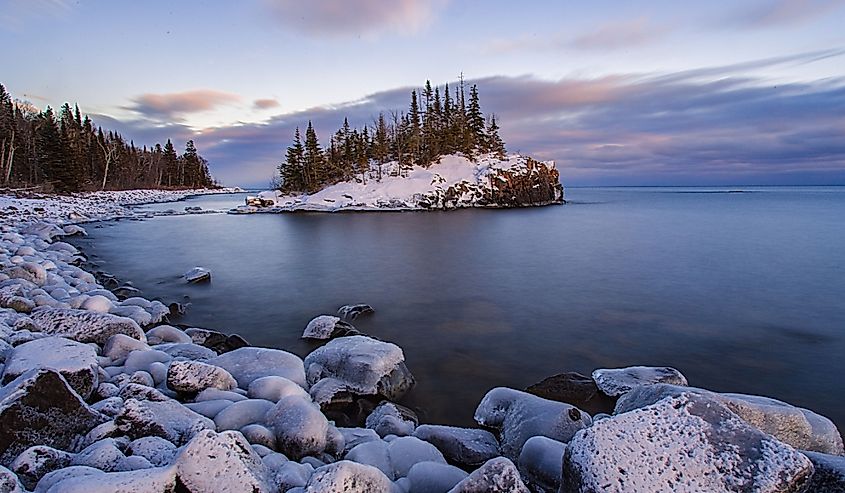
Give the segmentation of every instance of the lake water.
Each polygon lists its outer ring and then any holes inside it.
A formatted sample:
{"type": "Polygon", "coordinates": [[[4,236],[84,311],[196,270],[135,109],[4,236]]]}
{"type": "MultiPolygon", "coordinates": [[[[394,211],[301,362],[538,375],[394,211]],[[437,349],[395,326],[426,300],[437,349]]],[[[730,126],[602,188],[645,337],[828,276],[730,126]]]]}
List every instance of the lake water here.
{"type": "MultiPolygon", "coordinates": [[[[801,188],[576,188],[567,190],[568,205],[516,210],[470,210],[447,212],[184,216],[113,222],[88,227],[90,236],[78,243],[102,269],[133,283],[148,297],[177,302],[188,296],[192,306],[180,323],[239,333],[252,343],[286,349],[303,357],[316,346],[299,338],[307,322],[316,315],[335,312],[343,303],[371,303],[377,313],[354,323],[361,331],[401,345],[418,384],[405,401],[428,423],[468,424],[483,393],[496,385],[523,388],[555,373],[642,364],[675,366],[695,385],[715,390],[767,395],[816,410],[845,426],[845,188],[801,188]],[[189,287],[180,280],[181,274],[199,264],[214,272],[211,285],[189,287]]],[[[200,197],[182,203],[150,206],[157,210],[197,205],[206,208],[223,208],[242,203],[243,195],[200,197]]]]}

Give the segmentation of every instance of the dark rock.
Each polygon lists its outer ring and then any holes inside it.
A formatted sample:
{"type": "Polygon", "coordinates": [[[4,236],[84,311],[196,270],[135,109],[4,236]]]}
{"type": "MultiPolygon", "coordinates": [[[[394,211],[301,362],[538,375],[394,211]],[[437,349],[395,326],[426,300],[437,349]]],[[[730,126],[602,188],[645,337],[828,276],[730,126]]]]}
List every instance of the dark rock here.
{"type": "Polygon", "coordinates": [[[570,404],[591,414],[605,413],[609,414],[613,412],[616,402],[616,398],[609,397],[600,391],[592,378],[575,372],[568,372],[549,377],[536,384],[529,386],[526,391],[542,398],[570,404]]]}
{"type": "Polygon", "coordinates": [[[112,292],[121,300],[123,300],[141,295],[141,291],[138,289],[127,285],[125,285],[112,289],[112,292]]]}
{"type": "Polygon", "coordinates": [[[450,463],[465,466],[478,466],[499,455],[499,445],[494,435],[486,430],[437,425],[420,425],[414,432],[414,436],[432,444],[439,450],[450,463]]]}
{"type": "Polygon", "coordinates": [[[814,472],[809,487],[807,491],[813,493],[845,493],[845,457],[836,455],[832,455],[815,452],[802,451],[810,460],[814,467],[814,472]]]}
{"type": "Polygon", "coordinates": [[[93,392],[98,384],[98,375],[97,354],[91,346],[60,337],[47,337],[28,342],[15,347],[8,356],[2,378],[2,383],[7,384],[27,371],[38,368],[51,368],[57,370],[71,386],[83,399],[87,399],[93,392]]]}
{"type": "Polygon", "coordinates": [[[0,464],[8,465],[23,451],[34,445],[44,445],[60,449],[66,449],[71,446],[74,440],[108,419],[89,407],[57,371],[50,369],[36,369],[23,374],[0,390],[0,464]]]}
{"type": "Polygon", "coordinates": [[[356,320],[359,316],[373,314],[375,311],[369,304],[353,304],[351,305],[344,305],[338,309],[338,315],[345,320],[356,320]]]}

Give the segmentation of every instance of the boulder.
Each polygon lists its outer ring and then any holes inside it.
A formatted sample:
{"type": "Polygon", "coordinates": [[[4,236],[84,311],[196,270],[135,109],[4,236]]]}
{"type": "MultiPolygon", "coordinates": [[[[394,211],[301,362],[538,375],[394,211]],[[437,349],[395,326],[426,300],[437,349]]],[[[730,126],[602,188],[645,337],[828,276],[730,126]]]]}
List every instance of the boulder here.
{"type": "Polygon", "coordinates": [[[208,363],[226,369],[237,381],[240,388],[247,389],[254,379],[269,376],[279,376],[284,377],[304,387],[306,386],[305,373],[302,360],[298,356],[281,350],[252,347],[243,347],[226,353],[209,360],[208,363]]]}
{"type": "Polygon", "coordinates": [[[71,387],[58,371],[50,369],[37,369],[28,371],[0,389],[0,464],[9,465],[21,452],[35,445],[44,445],[59,449],[67,449],[79,437],[106,420],[104,416],[91,409],[71,387]]]}
{"type": "Polygon", "coordinates": [[[127,356],[133,351],[137,350],[141,351],[150,349],[148,345],[142,341],[124,334],[116,334],[108,338],[103,347],[102,352],[102,356],[108,357],[114,365],[122,365],[125,361],[127,356]]]}
{"type": "Polygon", "coordinates": [[[683,393],[659,401],[655,404],[599,421],[573,438],[565,453],[562,492],[606,491],[610,492],[671,490],[676,491],[751,491],[763,493],[800,492],[812,475],[813,467],[809,460],[789,446],[748,425],[718,401],[692,393],[683,393]]]}
{"type": "Polygon", "coordinates": [[[541,436],[535,436],[526,441],[519,456],[518,465],[521,476],[533,491],[555,493],[559,491],[562,474],[562,467],[566,444],[541,436]]]}
{"type": "Polygon", "coordinates": [[[138,324],[129,318],[121,317],[105,313],[98,313],[81,310],[58,308],[38,308],[29,316],[46,334],[62,336],[83,343],[93,342],[102,345],[112,336],[116,334],[123,334],[141,341],[147,341],[144,333],[138,324]]]}
{"type": "Polygon", "coordinates": [[[20,313],[31,313],[36,307],[36,303],[24,296],[24,289],[19,285],[12,285],[0,288],[0,308],[5,308],[12,309],[20,313]]]}
{"type": "Polygon", "coordinates": [[[214,422],[207,418],[192,411],[175,400],[169,399],[158,401],[127,399],[123,409],[115,418],[115,423],[119,430],[132,439],[136,439],[147,436],[156,436],[164,438],[178,446],[186,443],[195,435],[205,429],[214,429],[214,422]]]}
{"type": "Polygon", "coordinates": [[[24,262],[20,264],[4,270],[3,272],[12,279],[22,279],[30,282],[38,286],[43,286],[47,279],[47,273],[45,267],[33,262],[24,262]]]}
{"type": "Polygon", "coordinates": [[[98,368],[96,351],[91,346],[60,337],[46,337],[28,342],[15,347],[7,358],[2,376],[2,384],[7,384],[29,370],[40,368],[51,368],[58,371],[70,385],[83,399],[87,399],[96,388],[99,382],[98,368]]]}
{"type": "Polygon", "coordinates": [[[250,424],[262,424],[265,422],[264,417],[274,406],[273,402],[261,399],[247,399],[232,404],[228,406],[215,415],[214,420],[217,431],[230,430],[238,430],[250,424]]]}
{"type": "Polygon", "coordinates": [[[302,338],[324,340],[336,337],[360,334],[352,325],[336,316],[326,315],[321,315],[311,320],[303,331],[302,338]]]}
{"type": "Polygon", "coordinates": [[[240,433],[228,431],[217,433],[207,430],[198,434],[179,452],[175,464],[178,481],[186,491],[201,492],[209,491],[238,493],[247,491],[257,493],[276,491],[271,481],[271,475],[259,456],[249,445],[240,433]]]}
{"type": "Polygon", "coordinates": [[[150,344],[172,343],[177,343],[184,344],[193,342],[192,337],[180,329],[169,325],[161,325],[150,329],[147,333],[147,339],[150,344]]]}
{"type": "Polygon", "coordinates": [[[566,443],[579,431],[590,426],[592,421],[588,414],[569,404],[547,400],[525,392],[507,388],[499,387],[488,392],[482,400],[475,413],[475,419],[479,424],[499,430],[500,448],[502,454],[515,460],[518,456],[524,443],[533,436],[544,436],[566,443]]]}
{"type": "Polygon", "coordinates": [[[172,344],[162,344],[155,347],[158,349],[166,353],[174,358],[183,358],[191,360],[198,360],[207,361],[217,356],[217,353],[210,349],[203,346],[192,343],[174,343],[172,344]]]}
{"type": "Polygon", "coordinates": [[[635,388],[618,401],[615,412],[622,413],[653,404],[669,396],[677,396],[685,393],[699,395],[719,402],[727,407],[747,423],[789,445],[801,449],[836,455],[842,455],[845,451],[842,438],[836,426],[828,419],[809,410],[793,406],[778,400],[758,396],[739,394],[721,394],[702,389],[664,384],[635,388]]]}
{"type": "Polygon", "coordinates": [[[184,279],[189,283],[193,284],[207,282],[211,282],[211,272],[203,267],[195,267],[184,274],[184,279]]]}
{"type": "Polygon", "coordinates": [[[53,471],[69,466],[73,457],[70,453],[47,446],[41,445],[37,445],[27,449],[19,455],[11,464],[10,468],[17,475],[24,487],[30,490],[34,489],[39,480],[45,475],[53,471]]]}
{"type": "Polygon", "coordinates": [[[457,484],[468,476],[466,472],[454,466],[437,462],[425,461],[413,465],[408,473],[407,478],[410,483],[410,489],[409,493],[434,493],[447,492],[457,484]]]}
{"type": "Polygon", "coordinates": [[[304,390],[301,386],[286,378],[278,376],[269,376],[255,379],[249,384],[248,391],[248,397],[255,399],[263,399],[271,401],[275,403],[285,397],[293,395],[310,399],[308,392],[304,390]]]}
{"type": "Polygon", "coordinates": [[[158,493],[176,491],[177,485],[175,476],[172,468],[149,468],[122,472],[113,472],[107,473],[94,469],[90,473],[76,475],[54,483],[47,493],[87,493],[98,492],[121,493],[158,493]]]}
{"type": "Polygon", "coordinates": [[[810,485],[807,489],[808,492],[831,493],[845,493],[845,457],[836,455],[832,455],[815,452],[803,451],[804,455],[809,458],[814,467],[814,472],[811,480],[810,485]]]}
{"type": "Polygon", "coordinates": [[[688,385],[686,378],[676,369],[669,367],[658,367],[634,366],[625,368],[611,369],[598,369],[592,372],[592,376],[598,388],[608,396],[617,397],[638,386],[658,384],[670,384],[684,386],[688,385]]]}
{"type": "Polygon", "coordinates": [[[450,463],[466,466],[478,466],[499,455],[499,445],[494,435],[486,430],[454,427],[441,425],[420,425],[414,432],[414,436],[432,444],[441,452],[450,463]]]}
{"type": "Polygon", "coordinates": [[[612,414],[617,399],[608,396],[599,390],[593,378],[573,372],[568,372],[549,377],[527,388],[527,392],[536,395],[545,399],[568,403],[577,407],[592,415],[603,413],[612,414]]]}
{"type": "Polygon", "coordinates": [[[375,467],[344,460],[318,468],[309,479],[304,488],[305,493],[341,492],[346,493],[391,493],[393,486],[390,479],[375,467]]]}
{"type": "Polygon", "coordinates": [[[405,436],[412,435],[419,421],[415,413],[411,410],[403,406],[387,401],[382,401],[370,414],[366,419],[365,426],[375,431],[381,438],[388,435],[405,436]]]}
{"type": "Polygon", "coordinates": [[[428,461],[446,464],[446,460],[440,451],[430,443],[421,440],[415,437],[399,437],[390,441],[387,446],[387,453],[394,477],[398,478],[407,476],[410,470],[415,464],[428,461]]]}
{"type": "Polygon", "coordinates": [[[149,436],[137,439],[130,442],[127,448],[127,453],[134,456],[141,456],[148,460],[153,466],[160,467],[171,464],[177,453],[177,449],[175,445],[163,438],[154,436],[149,436]]]}
{"type": "Polygon", "coordinates": [[[177,392],[190,393],[197,393],[207,388],[216,388],[222,390],[230,390],[237,387],[237,383],[232,375],[224,369],[216,366],[196,361],[175,361],[170,364],[167,374],[167,387],[177,392]]]}
{"type": "Polygon", "coordinates": [[[70,465],[92,467],[107,472],[116,472],[118,465],[126,458],[113,438],[105,438],[89,445],[84,449],[73,457],[70,465]]]}
{"type": "Polygon", "coordinates": [[[24,488],[19,479],[12,471],[0,465],[0,493],[25,493],[24,488]]]}
{"type": "MultiPolygon", "coordinates": [[[[275,433],[278,450],[295,461],[307,456],[320,454],[332,446],[333,440],[342,441],[342,437],[321,412],[317,405],[301,397],[289,396],[282,399],[271,409],[267,413],[265,419],[266,426],[275,433]]],[[[342,449],[342,444],[337,448],[342,449]]]]}
{"type": "Polygon", "coordinates": [[[356,395],[378,395],[390,400],[398,400],[415,384],[414,379],[404,362],[404,355],[401,348],[393,344],[362,336],[351,336],[332,340],[325,345],[315,350],[305,358],[306,379],[311,386],[310,392],[315,401],[321,404],[330,403],[335,396],[346,392],[356,395]]]}
{"type": "Polygon", "coordinates": [[[530,493],[528,489],[523,482],[515,465],[505,457],[498,457],[489,460],[452,488],[448,493],[530,493]]]}
{"type": "Polygon", "coordinates": [[[345,305],[339,308],[337,314],[344,320],[354,320],[360,316],[374,313],[375,311],[369,304],[354,304],[352,305],[345,305]]]}

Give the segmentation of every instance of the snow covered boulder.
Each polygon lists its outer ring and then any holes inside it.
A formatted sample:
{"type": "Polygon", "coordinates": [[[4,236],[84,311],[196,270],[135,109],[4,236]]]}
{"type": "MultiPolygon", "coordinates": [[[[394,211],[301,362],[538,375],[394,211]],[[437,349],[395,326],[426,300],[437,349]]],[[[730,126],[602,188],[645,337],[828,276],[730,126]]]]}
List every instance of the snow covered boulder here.
{"type": "Polygon", "coordinates": [[[207,361],[208,363],[225,369],[236,379],[239,387],[246,390],[253,381],[261,377],[272,376],[280,376],[288,379],[303,387],[306,387],[305,373],[302,360],[294,354],[281,350],[252,347],[244,347],[223,354],[207,361]]]}
{"type": "Polygon", "coordinates": [[[523,482],[515,465],[505,457],[498,457],[490,460],[474,471],[466,478],[452,488],[448,493],[531,493],[523,482]]]}
{"type": "MultiPolygon", "coordinates": [[[[97,492],[120,493],[156,493],[176,491],[176,479],[172,468],[151,468],[121,472],[112,472],[108,473],[93,469],[82,474],[77,474],[52,483],[48,490],[41,488],[41,482],[36,490],[37,493],[88,493],[97,492]]],[[[65,470],[60,470],[51,474],[59,473],[65,470]]],[[[43,479],[50,478],[50,474],[43,479]]]]}
{"type": "Polygon", "coordinates": [[[215,415],[214,420],[216,427],[218,431],[229,430],[238,430],[251,424],[262,424],[265,422],[264,418],[270,410],[274,407],[274,403],[263,399],[246,399],[231,404],[215,415]]]}
{"type": "Polygon", "coordinates": [[[301,386],[286,378],[278,376],[268,376],[254,380],[249,384],[248,391],[248,396],[252,399],[264,399],[275,403],[285,397],[293,395],[302,397],[306,399],[310,399],[308,392],[304,390],[301,386]]]}
{"type": "Polygon", "coordinates": [[[344,320],[354,320],[362,315],[368,315],[374,313],[375,311],[369,304],[354,304],[352,305],[344,305],[338,309],[338,315],[344,320]]]}
{"type": "Polygon", "coordinates": [[[47,337],[22,344],[14,348],[7,358],[2,377],[2,383],[7,384],[29,370],[39,368],[51,368],[58,371],[68,383],[83,399],[87,399],[98,385],[98,369],[96,352],[91,346],[60,337],[47,337]]]}
{"type": "Polygon", "coordinates": [[[191,337],[179,328],[168,325],[161,325],[150,329],[147,333],[147,339],[150,344],[173,343],[192,343],[193,341],[191,337]]]}
{"type": "Polygon", "coordinates": [[[842,438],[835,424],[827,418],[809,410],[793,406],[787,403],[765,397],[741,394],[717,393],[702,389],[664,384],[634,388],[618,401],[615,413],[622,413],[653,404],[667,397],[681,395],[685,393],[699,395],[719,402],[727,407],[747,423],[787,444],[799,449],[838,455],[845,453],[842,438]]]}
{"type": "Polygon", "coordinates": [[[24,262],[20,264],[4,270],[3,273],[13,279],[22,279],[31,282],[38,286],[43,286],[47,279],[47,273],[45,267],[33,262],[24,262]]]}
{"type": "Polygon", "coordinates": [[[332,492],[355,493],[392,493],[394,484],[381,471],[374,467],[345,460],[318,468],[308,481],[304,488],[304,493],[319,493],[332,492]]]}
{"type": "Polygon", "coordinates": [[[294,460],[298,460],[306,456],[317,455],[329,449],[343,450],[342,435],[331,425],[315,404],[301,397],[295,396],[288,396],[278,401],[274,407],[267,412],[265,419],[266,426],[275,433],[278,450],[294,460]]]}
{"type": "Polygon", "coordinates": [[[127,356],[133,351],[143,351],[151,349],[146,343],[142,341],[124,334],[116,334],[108,338],[103,346],[101,354],[108,358],[116,365],[122,365],[125,361],[127,356]]]}
{"type": "Polygon", "coordinates": [[[31,446],[44,445],[60,449],[67,449],[75,439],[106,420],[106,418],[89,407],[57,371],[50,369],[37,369],[28,371],[0,389],[0,464],[8,465],[22,452],[31,446]]]}
{"type": "Polygon", "coordinates": [[[36,307],[36,303],[25,296],[24,290],[21,285],[16,284],[14,285],[10,285],[0,288],[0,308],[9,308],[21,313],[31,313],[36,307]]]}
{"type": "Polygon", "coordinates": [[[93,342],[102,345],[112,336],[116,334],[123,334],[141,341],[147,341],[143,331],[137,323],[131,319],[104,313],[96,313],[83,310],[56,308],[40,308],[33,311],[30,317],[46,334],[62,336],[83,343],[93,342]]]}
{"type": "Polygon", "coordinates": [[[387,446],[387,453],[394,477],[398,478],[407,476],[411,468],[416,464],[422,462],[434,462],[446,464],[446,460],[440,451],[430,443],[421,440],[415,437],[399,437],[390,441],[387,446]]]}
{"type": "Polygon", "coordinates": [[[305,359],[306,376],[311,387],[310,392],[315,401],[321,404],[329,404],[336,394],[347,392],[356,395],[379,395],[389,400],[399,400],[416,382],[405,364],[403,351],[396,345],[363,336],[351,336],[333,340],[309,354],[305,359]]]}
{"type": "Polygon", "coordinates": [[[535,436],[526,441],[520,454],[518,462],[519,470],[526,483],[532,487],[534,491],[553,493],[558,492],[561,480],[563,459],[567,444],[541,436],[535,436]]]}
{"type": "Polygon", "coordinates": [[[115,417],[114,422],[120,431],[131,438],[136,439],[147,436],[156,436],[164,438],[177,445],[182,445],[203,430],[215,428],[213,421],[192,411],[175,400],[169,399],[159,401],[128,399],[125,403],[123,410],[115,417]]]}
{"type": "Polygon", "coordinates": [[[814,471],[810,485],[807,489],[808,492],[841,493],[845,493],[845,457],[805,451],[804,453],[810,460],[814,467],[814,471]]]}
{"type": "Polygon", "coordinates": [[[126,458],[113,438],[105,438],[89,445],[73,457],[70,465],[78,465],[92,467],[107,472],[116,472],[118,465],[126,458]]]}
{"type": "Polygon", "coordinates": [[[198,360],[207,361],[217,356],[217,353],[210,349],[193,343],[177,343],[173,344],[160,344],[156,348],[168,354],[174,358],[183,358],[191,360],[198,360]]]}
{"type": "Polygon", "coordinates": [[[302,338],[324,340],[343,336],[360,334],[351,324],[337,317],[329,315],[321,315],[311,320],[303,331],[302,338]]]}
{"type": "Polygon", "coordinates": [[[615,397],[622,395],[637,386],[659,384],[663,383],[684,386],[688,385],[687,379],[676,369],[669,367],[658,367],[635,366],[626,368],[610,369],[598,369],[592,372],[592,376],[599,389],[608,396],[615,397]]]}
{"type": "Polygon", "coordinates": [[[222,390],[230,390],[237,387],[237,383],[230,373],[224,369],[216,366],[196,361],[175,361],[170,364],[167,373],[167,387],[174,391],[186,393],[196,393],[208,388],[216,388],[222,390]]]}
{"type": "Polygon", "coordinates": [[[408,473],[407,479],[410,484],[410,493],[428,493],[447,492],[457,484],[468,476],[466,472],[454,466],[437,462],[426,461],[414,464],[408,473]]]}
{"type": "Polygon", "coordinates": [[[133,456],[145,457],[153,466],[159,467],[169,465],[173,460],[176,455],[177,449],[175,445],[161,437],[150,436],[141,438],[131,441],[127,448],[127,453],[133,456]]]}
{"type": "Polygon", "coordinates": [[[12,471],[0,465],[0,493],[25,493],[24,488],[19,479],[12,471]]]}
{"type": "Polygon", "coordinates": [[[450,463],[466,466],[476,466],[484,463],[488,460],[499,455],[499,445],[494,435],[486,430],[454,427],[441,425],[421,425],[414,431],[414,436],[432,444],[439,449],[450,463]]]}
{"type": "Polygon", "coordinates": [[[114,308],[112,301],[107,297],[100,295],[94,295],[85,299],[80,306],[80,309],[100,313],[107,313],[114,308]]]}
{"type": "Polygon", "coordinates": [[[746,424],[718,401],[690,393],[684,393],[678,396],[668,397],[652,405],[596,422],[593,426],[576,435],[568,445],[565,453],[562,492],[605,491],[609,492],[670,490],[675,491],[753,491],[762,493],[799,492],[808,483],[814,467],[806,457],[788,446],[746,424]]]}
{"type": "Polygon", "coordinates": [[[259,456],[249,445],[240,433],[230,431],[217,433],[207,429],[195,436],[181,451],[175,460],[176,474],[179,482],[187,491],[202,492],[238,493],[247,491],[255,493],[267,493],[277,491],[271,481],[271,475],[259,456]]]}
{"type": "Polygon", "coordinates": [[[384,437],[388,435],[405,436],[412,435],[419,421],[415,413],[411,410],[403,406],[387,401],[383,401],[367,416],[365,426],[370,429],[374,430],[379,436],[384,437]]]}
{"type": "Polygon", "coordinates": [[[590,426],[592,421],[588,414],[569,404],[548,400],[517,390],[500,387],[489,391],[478,406],[474,417],[479,424],[500,430],[500,451],[507,457],[517,458],[525,442],[533,436],[544,436],[566,443],[579,431],[590,426]]]}
{"type": "Polygon", "coordinates": [[[29,448],[20,454],[12,463],[10,467],[13,472],[17,475],[21,482],[27,489],[32,490],[43,476],[53,471],[69,466],[73,457],[70,453],[47,446],[39,445],[29,448]]]}
{"type": "Polygon", "coordinates": [[[197,283],[210,282],[211,278],[211,272],[203,267],[195,267],[184,274],[184,279],[189,283],[195,284],[197,283]]]}

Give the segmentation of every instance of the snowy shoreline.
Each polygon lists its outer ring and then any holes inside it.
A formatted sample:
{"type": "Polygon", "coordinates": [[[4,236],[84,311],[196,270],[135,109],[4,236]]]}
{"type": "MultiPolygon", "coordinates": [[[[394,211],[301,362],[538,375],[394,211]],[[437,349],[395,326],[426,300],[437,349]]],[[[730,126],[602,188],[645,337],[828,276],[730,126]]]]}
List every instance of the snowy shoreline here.
{"type": "Polygon", "coordinates": [[[561,373],[525,390],[493,388],[481,401],[474,415],[480,428],[463,428],[419,423],[413,411],[395,404],[414,384],[413,369],[406,367],[401,347],[357,334],[351,322],[368,312],[365,306],[349,307],[337,316],[317,316],[304,330],[304,336],[329,341],[302,359],[285,351],[250,346],[238,337],[202,328],[181,329],[167,324],[168,307],[127,291],[107,290],[82,268],[84,255],[61,238],[85,232],[75,223],[138,216],[129,206],[195,195],[197,191],[163,192],[136,191],[93,198],[0,199],[0,353],[0,491],[73,492],[264,491],[432,492],[523,491],[661,491],[747,491],[784,492],[845,490],[845,459],[841,435],[831,421],[813,412],[763,397],[716,393],[692,387],[676,369],[656,367],[596,370],[591,376],[561,373]],[[344,427],[331,419],[352,409],[366,410],[361,423],[344,427]]]}

